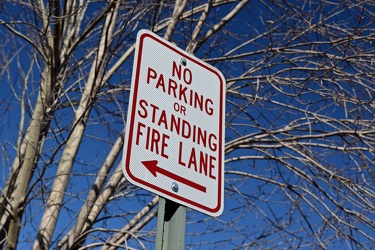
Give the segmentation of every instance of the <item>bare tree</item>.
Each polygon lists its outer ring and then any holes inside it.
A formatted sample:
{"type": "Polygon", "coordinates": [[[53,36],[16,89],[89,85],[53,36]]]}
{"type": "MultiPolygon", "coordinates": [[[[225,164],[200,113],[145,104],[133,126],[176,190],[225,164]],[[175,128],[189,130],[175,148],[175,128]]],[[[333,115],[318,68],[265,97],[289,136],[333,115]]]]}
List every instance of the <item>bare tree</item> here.
{"type": "Polygon", "coordinates": [[[152,248],[155,237],[155,220],[158,197],[131,185],[126,181],[121,170],[121,156],[136,32],[142,28],[149,29],[220,69],[227,79],[225,195],[225,210],[222,216],[213,218],[189,210],[186,240],[187,248],[320,248],[372,249],[375,241],[374,208],[375,193],[374,176],[374,147],[375,143],[374,96],[374,35],[375,1],[345,0],[337,3],[324,1],[245,0],[167,1],[15,1],[4,1],[0,7],[1,63],[0,73],[2,90],[0,94],[2,165],[0,207],[0,249],[32,248],[37,249],[83,249],[152,248]]]}

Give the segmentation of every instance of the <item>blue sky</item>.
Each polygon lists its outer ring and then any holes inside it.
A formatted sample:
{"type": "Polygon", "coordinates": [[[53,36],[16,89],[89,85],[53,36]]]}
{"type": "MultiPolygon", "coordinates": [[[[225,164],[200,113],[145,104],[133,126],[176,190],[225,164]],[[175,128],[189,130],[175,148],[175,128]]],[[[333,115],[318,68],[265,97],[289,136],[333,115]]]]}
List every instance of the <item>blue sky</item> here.
{"type": "MultiPolygon", "coordinates": [[[[371,75],[365,72],[372,70],[369,54],[374,52],[371,35],[374,31],[372,12],[375,8],[369,5],[353,7],[346,1],[351,10],[344,10],[339,3],[292,1],[304,16],[298,16],[286,2],[264,5],[262,1],[251,1],[224,30],[206,42],[195,54],[220,70],[229,83],[248,71],[243,80],[238,81],[228,89],[226,108],[226,143],[248,135],[247,143],[226,155],[225,196],[224,212],[219,218],[213,218],[188,208],[185,244],[192,249],[234,249],[241,245],[261,244],[263,235],[268,241],[262,246],[273,248],[290,248],[294,246],[306,247],[316,239],[305,235],[325,230],[329,223],[318,217],[317,211],[327,212],[329,208],[345,219],[344,214],[327,199],[331,198],[355,211],[363,212],[351,198],[351,190],[337,181],[327,182],[330,176],[312,163],[314,159],[327,168],[355,181],[356,177],[363,186],[373,190],[372,170],[373,152],[365,151],[359,153],[333,148],[354,145],[360,147],[372,147],[370,134],[369,145],[355,137],[339,135],[315,139],[314,135],[341,130],[358,128],[364,130],[369,128],[354,120],[373,120],[372,105],[373,88],[371,75]],[[358,57],[364,61],[362,65],[339,59],[345,56],[358,57]],[[307,136],[296,146],[292,144],[282,145],[278,142],[292,143],[293,136],[307,136]],[[313,181],[309,182],[295,173],[297,169],[312,176],[313,181]],[[325,25],[316,24],[324,15],[331,16],[325,25]],[[361,40],[352,34],[360,32],[369,38],[361,40]],[[339,72],[358,74],[348,79],[339,72]],[[289,131],[280,131],[289,125],[297,127],[289,131]],[[305,152],[312,159],[306,160],[299,152],[305,152]],[[324,118],[333,118],[336,122],[323,122],[324,118]],[[310,24],[315,24],[317,28],[307,31],[310,24]],[[230,59],[216,60],[226,54],[230,59]],[[371,88],[365,89],[360,83],[368,84],[371,88]],[[328,190],[326,196],[318,187],[328,190]],[[355,97],[364,102],[353,102],[355,97]],[[327,183],[333,184],[330,190],[327,183]],[[283,182],[284,186],[274,184],[283,182]],[[341,101],[336,98],[345,96],[341,101]],[[338,24],[341,29],[334,29],[338,24]],[[241,175],[233,171],[245,173],[241,175]]],[[[71,182],[56,232],[66,233],[72,225],[71,221],[87,196],[87,191],[112,144],[123,130],[129,95],[128,91],[113,95],[103,95],[91,113],[86,132],[74,169],[71,182]]],[[[8,67],[1,67],[0,114],[0,144],[2,148],[0,187],[3,187],[11,164],[15,155],[14,150],[20,124],[20,106],[10,87],[9,82],[19,96],[23,88],[20,67],[26,73],[33,57],[32,48],[28,46],[22,47],[19,41],[7,44],[5,29],[0,27],[6,46],[2,51],[10,58],[15,58],[8,67]]],[[[59,143],[65,139],[71,126],[72,109],[62,108],[55,114],[34,181],[46,165],[45,181],[34,187],[31,194],[35,195],[25,213],[25,224],[20,241],[21,246],[29,247],[34,239],[46,196],[43,189],[51,186],[61,152],[57,151],[53,162],[48,161],[59,143]]],[[[120,228],[130,220],[135,213],[152,199],[153,194],[125,183],[128,188],[111,202],[102,214],[101,219],[118,213],[116,218],[99,221],[94,227],[120,228]]],[[[110,90],[116,87],[130,84],[133,58],[129,59],[102,90],[110,90]]],[[[33,66],[27,87],[30,106],[25,111],[29,115],[36,98],[41,60],[37,60],[33,66]]],[[[181,49],[185,48],[191,36],[191,19],[181,22],[172,39],[181,49]]],[[[67,86],[75,86],[68,96],[74,100],[80,97],[80,85],[75,83],[85,73],[92,63],[88,61],[83,66],[82,75],[78,71],[72,71],[67,86]]],[[[323,239],[342,249],[350,249],[350,245],[343,235],[335,236],[334,230],[328,230],[323,239]]],[[[134,41],[137,31],[142,28],[147,28],[151,20],[146,20],[136,29],[131,28],[125,29],[126,36],[118,37],[117,42],[126,46],[134,41]]],[[[366,240],[364,236],[351,230],[326,212],[328,218],[344,232],[361,242],[366,240]]],[[[87,39],[75,55],[74,64],[96,40],[87,39]]],[[[148,248],[152,247],[155,234],[141,236],[148,248]]],[[[359,228],[373,237],[371,226],[362,223],[359,228]]],[[[141,231],[154,230],[156,226],[156,218],[141,231]]],[[[18,14],[18,7],[6,4],[11,13],[18,14]]],[[[217,18],[214,13],[207,18],[210,23],[217,23],[217,18]]],[[[90,5],[89,13],[94,12],[98,4],[90,5]]],[[[226,12],[228,5],[218,9],[219,14],[226,12]]],[[[134,247],[140,247],[135,241],[131,241],[134,247]]],[[[373,200],[362,193],[362,198],[373,200]]],[[[367,216],[373,219],[372,211],[367,216]]],[[[211,26],[205,26],[203,30],[208,30],[211,26]]],[[[120,163],[121,155],[115,165],[120,163]]]]}

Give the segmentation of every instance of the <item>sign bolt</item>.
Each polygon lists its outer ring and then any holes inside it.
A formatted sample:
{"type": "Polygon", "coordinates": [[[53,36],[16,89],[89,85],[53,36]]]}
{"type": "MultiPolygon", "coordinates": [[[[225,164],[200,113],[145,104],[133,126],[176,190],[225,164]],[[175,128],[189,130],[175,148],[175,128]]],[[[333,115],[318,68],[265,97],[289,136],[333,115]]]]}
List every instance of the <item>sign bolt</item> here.
{"type": "Polygon", "coordinates": [[[177,193],[179,189],[178,184],[176,182],[172,182],[171,187],[172,190],[177,193]]]}
{"type": "Polygon", "coordinates": [[[187,64],[187,60],[186,59],[182,57],[180,60],[181,65],[186,66],[187,64]]]}

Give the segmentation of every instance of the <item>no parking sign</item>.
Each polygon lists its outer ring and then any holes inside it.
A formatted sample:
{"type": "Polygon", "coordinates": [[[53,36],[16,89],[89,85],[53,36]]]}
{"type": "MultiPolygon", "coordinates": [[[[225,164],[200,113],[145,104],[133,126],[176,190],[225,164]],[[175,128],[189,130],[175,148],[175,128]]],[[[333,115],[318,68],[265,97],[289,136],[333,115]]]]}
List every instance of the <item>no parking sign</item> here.
{"type": "Polygon", "coordinates": [[[178,203],[192,208],[212,216],[219,216],[223,210],[224,152],[225,88],[225,80],[220,71],[147,30],[141,30],[138,34],[134,62],[123,158],[123,172],[127,179],[134,184],[178,203]]]}

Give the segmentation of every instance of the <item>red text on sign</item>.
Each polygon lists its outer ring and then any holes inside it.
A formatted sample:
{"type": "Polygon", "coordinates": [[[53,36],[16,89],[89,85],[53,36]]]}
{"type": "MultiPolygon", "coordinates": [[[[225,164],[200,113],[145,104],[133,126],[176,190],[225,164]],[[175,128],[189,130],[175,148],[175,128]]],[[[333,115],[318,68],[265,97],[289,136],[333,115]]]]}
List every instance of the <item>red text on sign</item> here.
{"type": "Polygon", "coordinates": [[[154,129],[140,122],[138,122],[137,127],[136,141],[136,145],[140,144],[141,137],[145,142],[145,149],[152,151],[150,152],[154,152],[159,155],[160,155],[165,158],[169,158],[165,151],[166,147],[168,146],[167,141],[170,137],[169,136],[154,129]]]}
{"type": "MultiPolygon", "coordinates": [[[[181,82],[183,82],[187,85],[191,85],[192,78],[191,71],[186,71],[186,67],[184,71],[181,70],[177,71],[178,67],[174,65],[172,72],[172,76],[177,75],[179,82],[176,82],[174,79],[165,77],[164,74],[159,74],[152,68],[148,66],[146,81],[147,84],[153,84],[156,89],[160,90],[165,93],[172,96],[180,101],[205,113],[211,116],[214,112],[212,99],[206,98],[201,94],[183,85],[181,82]],[[181,73],[183,72],[189,72],[191,73],[181,73]]],[[[175,62],[172,63],[175,65],[175,62]]]]}
{"type": "Polygon", "coordinates": [[[217,149],[217,137],[214,133],[209,133],[208,131],[188,122],[188,121],[181,118],[173,114],[168,115],[166,111],[161,109],[157,106],[151,103],[148,103],[146,100],[142,99],[139,102],[139,106],[138,115],[142,118],[151,117],[151,122],[172,132],[186,139],[191,140],[196,143],[210,149],[214,153],[217,149]]]}
{"type": "Polygon", "coordinates": [[[201,151],[198,152],[198,156],[194,147],[192,148],[191,148],[189,156],[187,162],[183,157],[183,151],[184,151],[182,142],[180,142],[179,145],[179,150],[178,163],[183,166],[187,166],[189,168],[193,168],[194,171],[203,174],[208,177],[215,180],[217,178],[216,177],[213,172],[215,167],[216,157],[213,156],[201,151]]]}
{"type": "Polygon", "coordinates": [[[179,80],[183,77],[184,82],[189,85],[192,83],[192,73],[188,68],[184,67],[183,70],[181,64],[178,64],[174,61],[173,60],[172,67],[172,74],[173,78],[176,74],[179,80]]]}

